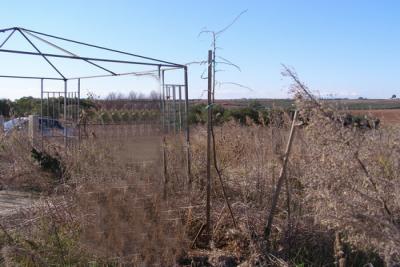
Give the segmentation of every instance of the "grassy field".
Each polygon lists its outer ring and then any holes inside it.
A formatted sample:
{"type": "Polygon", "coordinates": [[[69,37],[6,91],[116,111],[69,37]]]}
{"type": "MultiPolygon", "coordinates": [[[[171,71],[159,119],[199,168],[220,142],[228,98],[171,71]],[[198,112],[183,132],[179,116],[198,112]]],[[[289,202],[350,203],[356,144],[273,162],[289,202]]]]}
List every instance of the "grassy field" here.
{"type": "MultiPolygon", "coordinates": [[[[364,110],[387,109],[400,109],[400,99],[333,99],[331,100],[321,100],[321,102],[331,105],[335,106],[340,109],[357,110],[364,110]]],[[[226,108],[245,107],[255,102],[259,103],[265,107],[268,108],[278,107],[283,108],[288,108],[292,107],[294,103],[294,99],[227,99],[223,100],[216,100],[216,103],[221,105],[226,108]]],[[[192,103],[206,103],[206,100],[191,100],[192,103]]]]}
{"type": "MultiPolygon", "coordinates": [[[[321,100],[322,103],[340,111],[360,116],[368,116],[371,118],[378,118],[383,124],[396,124],[400,123],[400,99],[338,99],[336,100],[321,100]]],[[[216,100],[217,104],[226,109],[238,109],[256,105],[268,109],[293,109],[295,102],[291,99],[234,99],[230,100],[216,100]]],[[[192,104],[207,103],[203,100],[192,100],[192,104]]]]}

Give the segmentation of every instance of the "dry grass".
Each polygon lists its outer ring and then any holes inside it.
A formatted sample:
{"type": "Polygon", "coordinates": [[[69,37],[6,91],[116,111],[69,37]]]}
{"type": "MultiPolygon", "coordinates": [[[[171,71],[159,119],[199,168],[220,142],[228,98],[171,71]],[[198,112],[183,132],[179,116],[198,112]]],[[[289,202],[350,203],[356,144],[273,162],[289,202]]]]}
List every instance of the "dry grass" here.
{"type": "Polygon", "coordinates": [[[31,147],[29,139],[27,137],[25,132],[21,131],[16,131],[6,136],[0,133],[0,188],[5,189],[21,189],[31,191],[35,191],[48,192],[53,187],[54,181],[49,173],[42,171],[38,163],[33,160],[31,156],[31,147]]]}
{"type": "MultiPolygon", "coordinates": [[[[178,263],[207,262],[215,266],[230,261],[243,266],[331,266],[335,263],[334,246],[335,232],[340,232],[344,237],[346,256],[350,265],[357,266],[372,262],[377,266],[385,261],[389,265],[399,260],[400,235],[398,221],[400,214],[399,205],[398,154],[400,150],[396,129],[387,127],[376,130],[362,130],[352,127],[344,127],[334,119],[325,117],[326,112],[336,113],[328,107],[316,108],[304,98],[299,98],[298,106],[302,116],[310,119],[308,124],[298,128],[288,166],[286,183],[278,204],[278,209],[272,231],[272,246],[266,251],[263,233],[283,156],[289,125],[257,125],[250,122],[246,125],[229,122],[215,128],[218,163],[238,227],[234,227],[223,197],[220,183],[214,171],[212,183],[212,243],[206,244],[206,236],[201,236],[192,250],[191,243],[204,222],[205,210],[206,133],[204,125],[192,128],[191,150],[192,156],[192,185],[187,184],[183,136],[167,136],[165,146],[167,174],[163,176],[162,157],[151,157],[135,140],[125,139],[90,138],[82,143],[75,157],[71,150],[61,156],[66,168],[64,179],[50,199],[50,205],[41,205],[38,211],[24,213],[18,220],[27,224],[17,232],[11,227],[2,235],[3,258],[11,267],[13,263],[37,265],[66,264],[121,264],[136,266],[174,266],[178,263]],[[140,164],[141,154],[145,155],[145,164],[140,164]],[[41,218],[39,224],[34,218],[41,218]]],[[[30,158],[29,151],[19,137],[4,138],[6,144],[0,153],[3,178],[9,173],[20,173],[23,178],[34,183],[33,173],[43,173],[30,158]]],[[[4,184],[13,184],[11,180],[4,180],[4,184]]]]}

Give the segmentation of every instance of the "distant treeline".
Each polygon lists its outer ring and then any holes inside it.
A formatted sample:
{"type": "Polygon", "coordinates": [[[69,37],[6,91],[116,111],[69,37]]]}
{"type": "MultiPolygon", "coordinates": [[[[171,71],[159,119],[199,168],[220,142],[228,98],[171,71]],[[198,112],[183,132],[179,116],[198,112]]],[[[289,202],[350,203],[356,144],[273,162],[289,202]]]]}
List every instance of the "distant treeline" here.
{"type": "MultiPolygon", "coordinates": [[[[159,115],[159,110],[161,110],[160,95],[153,91],[149,95],[139,94],[132,92],[126,95],[111,93],[105,98],[100,98],[90,97],[80,100],[81,112],[85,112],[86,119],[90,121],[103,123],[108,122],[118,122],[156,119],[159,115]]],[[[281,100],[283,105],[279,105],[279,100],[275,100],[272,105],[264,100],[230,100],[229,102],[225,100],[213,105],[212,110],[215,124],[221,124],[230,120],[234,120],[244,125],[251,123],[267,126],[271,124],[280,125],[289,120],[293,114],[294,108],[292,100],[281,100]]],[[[49,109],[47,107],[47,101],[41,102],[40,98],[24,97],[14,101],[3,99],[0,100],[0,114],[6,118],[27,116],[33,114],[40,115],[43,107],[43,116],[59,117],[63,110],[62,105],[58,106],[53,106],[49,109]],[[50,114],[46,114],[46,110],[51,110],[50,114]]],[[[207,120],[207,104],[199,102],[195,103],[191,102],[189,110],[189,124],[204,124],[207,120]]],[[[346,125],[354,125],[360,127],[374,128],[377,124],[375,119],[371,122],[371,118],[359,115],[354,115],[346,112],[340,120],[346,125]]],[[[368,103],[377,105],[381,108],[394,108],[394,106],[399,104],[392,101],[376,101],[368,103]]],[[[361,102],[366,101],[357,101],[353,100],[348,105],[354,105],[355,109],[360,109],[361,102]]],[[[57,100],[62,103],[64,99],[61,97],[57,100]]],[[[338,106],[345,105],[345,103],[338,103],[338,106]]]]}
{"type": "MultiPolygon", "coordinates": [[[[0,115],[2,115],[6,118],[15,117],[24,117],[30,115],[40,115],[43,107],[44,112],[48,111],[47,110],[47,100],[42,103],[40,98],[24,97],[13,101],[6,99],[0,99],[0,115]]],[[[88,108],[93,106],[93,102],[88,99],[81,99],[81,108],[88,108]]],[[[52,105],[52,112],[59,114],[62,112],[57,105],[52,105]]],[[[57,99],[61,104],[63,101],[63,96],[57,99]]]]}
{"type": "MultiPolygon", "coordinates": [[[[154,91],[147,95],[142,93],[137,93],[132,91],[126,95],[119,93],[110,93],[104,98],[95,97],[91,94],[88,98],[80,99],[80,105],[83,110],[94,109],[110,109],[115,107],[117,108],[128,101],[148,103],[152,100],[160,100],[160,94],[154,91]]],[[[8,99],[0,99],[0,115],[2,115],[6,118],[15,117],[22,117],[30,115],[40,115],[43,107],[45,113],[47,109],[47,100],[46,96],[42,103],[41,98],[27,97],[23,97],[13,101],[8,99]]],[[[62,110],[57,110],[63,105],[57,106],[50,103],[52,112],[58,114],[62,113],[62,110]],[[56,110],[52,110],[54,106],[56,110]]],[[[57,97],[55,101],[63,103],[63,97],[57,97]]],[[[139,107],[146,107],[150,104],[143,104],[139,107]]],[[[50,102],[54,101],[50,98],[50,102]]]]}

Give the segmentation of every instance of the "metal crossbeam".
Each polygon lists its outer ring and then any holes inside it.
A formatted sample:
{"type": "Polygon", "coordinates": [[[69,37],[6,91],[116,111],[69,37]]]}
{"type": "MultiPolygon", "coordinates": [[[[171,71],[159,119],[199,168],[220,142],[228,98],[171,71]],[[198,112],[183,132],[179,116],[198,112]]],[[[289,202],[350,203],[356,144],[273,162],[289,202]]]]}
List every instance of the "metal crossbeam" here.
{"type": "MultiPolygon", "coordinates": [[[[26,33],[35,38],[57,49],[65,53],[71,55],[69,56],[79,57],[79,56],[65,49],[60,47],[55,44],[40,37],[29,32],[26,32],[26,33]]],[[[117,74],[103,67],[92,62],[88,60],[82,59],[86,62],[94,66],[112,74],[112,75],[116,75],[117,74]]],[[[1,45],[0,47],[1,49],[1,45]]]]}
{"type": "Polygon", "coordinates": [[[62,58],[78,60],[84,60],[84,59],[92,61],[97,61],[114,63],[129,64],[137,65],[158,66],[170,67],[173,65],[163,64],[152,63],[138,62],[132,61],[118,60],[104,59],[100,58],[82,57],[78,57],[62,55],[54,54],[43,53],[39,53],[24,51],[14,50],[0,49],[0,52],[5,53],[23,54],[27,55],[42,56],[58,58],[62,58]]]}
{"type": "Polygon", "coordinates": [[[31,45],[38,53],[38,54],[42,56],[47,63],[65,80],[66,79],[64,75],[59,71],[47,57],[47,56],[40,51],[26,35],[19,29],[16,30],[31,44],[31,45]]]}
{"type": "MultiPolygon", "coordinates": [[[[39,32],[23,28],[19,28],[19,29],[44,36],[53,38],[61,40],[78,44],[103,50],[109,51],[112,52],[131,56],[148,60],[175,66],[176,67],[184,67],[184,65],[179,64],[153,58],[139,55],[126,52],[119,50],[112,49],[87,43],[82,42],[69,39],[39,32]]],[[[158,65],[160,64],[155,64],[158,65]]]]}
{"type": "Polygon", "coordinates": [[[102,77],[130,75],[128,74],[136,75],[136,73],[118,73],[92,62],[93,61],[113,63],[126,64],[149,66],[155,66],[166,70],[181,69],[185,69],[184,65],[179,64],[153,58],[130,53],[122,51],[73,40],[57,36],[31,30],[19,27],[11,27],[13,28],[0,29],[0,33],[4,33],[10,31],[12,31],[0,45],[0,53],[20,54],[25,55],[40,56],[63,78],[41,77],[11,75],[0,75],[0,77],[7,78],[37,79],[56,80],[69,80],[50,60],[49,58],[59,58],[81,60],[86,62],[109,73],[110,75],[98,75],[85,77],[69,78],[72,79],[77,79],[82,78],[82,79],[102,77]],[[72,43],[116,53],[130,56],[151,61],[153,62],[147,62],[124,60],[117,60],[102,58],[85,57],[77,55],[51,42],[45,38],[39,37],[41,36],[52,38],[72,43]],[[24,38],[37,52],[23,51],[19,50],[1,49],[13,35],[17,30],[24,38]],[[27,35],[28,35],[69,55],[44,53],[37,47],[27,35]]]}
{"type": "Polygon", "coordinates": [[[1,33],[6,32],[12,30],[16,30],[17,28],[16,27],[12,27],[12,28],[1,29],[0,32],[3,32],[1,33]]]}
{"type": "Polygon", "coordinates": [[[0,75],[0,78],[7,78],[24,79],[37,79],[42,80],[40,79],[47,80],[65,80],[62,78],[46,77],[24,76],[7,75],[0,75]]]}
{"type": "Polygon", "coordinates": [[[0,48],[2,48],[11,37],[15,32],[17,30],[14,29],[7,37],[0,45],[0,48]]]}

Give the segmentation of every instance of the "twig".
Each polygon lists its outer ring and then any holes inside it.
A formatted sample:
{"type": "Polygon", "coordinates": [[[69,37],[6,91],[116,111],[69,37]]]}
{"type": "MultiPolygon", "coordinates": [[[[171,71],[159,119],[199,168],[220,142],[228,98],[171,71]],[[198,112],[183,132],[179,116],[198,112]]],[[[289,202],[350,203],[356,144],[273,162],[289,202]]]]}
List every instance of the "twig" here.
{"type": "Polygon", "coordinates": [[[223,180],[222,181],[222,176],[221,172],[218,167],[216,151],[215,138],[214,129],[215,128],[211,127],[211,132],[213,143],[213,159],[214,167],[216,171],[219,178],[219,179],[223,193],[224,198],[227,206],[229,210],[235,228],[237,228],[237,225],[232,209],[229,201],[227,195],[223,180]]]}
{"type": "Polygon", "coordinates": [[[249,10],[245,9],[247,10],[243,10],[240,14],[236,16],[232,22],[224,28],[217,32],[216,31],[216,35],[220,35],[221,34],[227,30],[231,27],[232,27],[232,25],[236,23],[242,15],[246,13],[249,10]]]}
{"type": "Polygon", "coordinates": [[[383,208],[387,214],[392,220],[392,213],[388,207],[388,206],[384,198],[381,197],[377,185],[369,173],[365,165],[361,160],[358,155],[358,150],[355,154],[355,158],[359,165],[361,169],[364,173],[372,186],[379,200],[382,204],[383,208]]]}
{"type": "Polygon", "coordinates": [[[197,240],[198,238],[204,230],[207,224],[203,223],[195,237],[193,241],[192,240],[191,248],[194,248],[197,240]]]}

